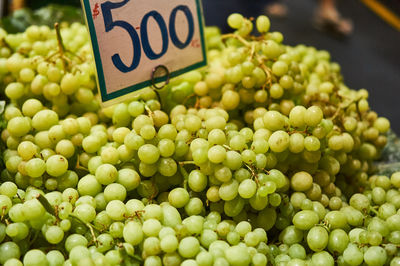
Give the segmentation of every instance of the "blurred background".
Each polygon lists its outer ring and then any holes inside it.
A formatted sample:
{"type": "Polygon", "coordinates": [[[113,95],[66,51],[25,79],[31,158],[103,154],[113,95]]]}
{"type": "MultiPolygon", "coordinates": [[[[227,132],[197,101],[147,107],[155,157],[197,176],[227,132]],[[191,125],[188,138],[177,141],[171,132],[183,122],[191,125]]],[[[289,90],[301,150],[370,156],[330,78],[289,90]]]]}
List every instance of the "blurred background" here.
{"type": "MultiPolygon", "coordinates": [[[[235,12],[240,13],[247,17],[255,17],[261,14],[267,14],[271,20],[271,31],[281,31],[285,38],[285,43],[290,45],[303,44],[326,50],[330,52],[332,60],[340,63],[346,84],[351,88],[356,89],[366,88],[370,93],[370,105],[378,114],[389,118],[395,132],[400,133],[400,0],[339,0],[335,3],[331,0],[324,1],[309,0],[202,0],[205,20],[206,25],[212,25],[219,26],[223,32],[229,31],[226,21],[228,15],[235,12]],[[335,10],[325,11],[321,6],[322,2],[334,5],[335,10]]],[[[15,0],[11,1],[0,0],[0,14],[5,15],[11,13],[13,9],[18,9],[26,6],[35,9],[54,3],[79,6],[80,2],[76,0],[59,0],[55,1],[41,0],[15,0]]]]}

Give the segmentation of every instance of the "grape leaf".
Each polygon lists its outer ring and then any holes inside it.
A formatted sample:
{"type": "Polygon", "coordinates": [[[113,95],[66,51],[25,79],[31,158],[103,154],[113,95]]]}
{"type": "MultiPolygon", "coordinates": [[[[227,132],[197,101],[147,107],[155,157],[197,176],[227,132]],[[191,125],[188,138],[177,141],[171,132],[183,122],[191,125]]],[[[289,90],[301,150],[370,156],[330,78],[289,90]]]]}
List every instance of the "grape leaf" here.
{"type": "Polygon", "coordinates": [[[46,211],[54,216],[56,216],[55,210],[54,209],[45,197],[41,194],[39,194],[37,198],[41,204],[42,204],[46,211]]]}
{"type": "Polygon", "coordinates": [[[377,174],[381,175],[385,175],[389,176],[393,173],[397,171],[400,171],[400,140],[398,136],[392,131],[390,131],[387,135],[388,142],[384,149],[383,149],[380,160],[375,163],[375,165],[377,168],[377,174]]]}
{"type": "Polygon", "coordinates": [[[0,26],[10,33],[22,32],[31,25],[46,25],[52,28],[56,22],[79,22],[83,23],[83,15],[81,9],[77,7],[63,5],[51,4],[44,7],[33,11],[29,8],[25,8],[14,11],[11,15],[4,18],[0,20],[0,26]]]}

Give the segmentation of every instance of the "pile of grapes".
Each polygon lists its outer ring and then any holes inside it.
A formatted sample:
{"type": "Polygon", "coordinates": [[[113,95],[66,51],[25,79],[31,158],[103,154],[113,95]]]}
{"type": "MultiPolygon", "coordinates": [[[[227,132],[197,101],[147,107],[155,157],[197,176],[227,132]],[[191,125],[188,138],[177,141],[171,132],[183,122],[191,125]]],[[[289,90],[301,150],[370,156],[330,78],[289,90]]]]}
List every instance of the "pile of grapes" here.
{"type": "Polygon", "coordinates": [[[129,101],[103,108],[99,105],[91,47],[85,26],[77,23],[56,25],[55,31],[46,26],[31,26],[24,33],[8,34],[0,29],[0,77],[2,90],[8,101],[3,116],[7,123],[1,134],[2,152],[5,168],[1,169],[0,202],[0,263],[6,266],[107,265],[252,265],[309,266],[352,265],[400,265],[400,171],[390,176],[375,175],[374,160],[378,159],[387,141],[386,133],[390,127],[389,121],[369,109],[367,90],[352,91],[343,82],[338,64],[330,61],[330,53],[301,45],[293,47],[282,44],[282,33],[269,31],[270,23],[267,17],[261,15],[255,21],[232,13],[227,22],[236,31],[222,36],[217,28],[206,28],[209,66],[185,74],[174,79],[160,91],[147,88],[129,101]],[[253,26],[259,32],[253,35],[253,26]]]}

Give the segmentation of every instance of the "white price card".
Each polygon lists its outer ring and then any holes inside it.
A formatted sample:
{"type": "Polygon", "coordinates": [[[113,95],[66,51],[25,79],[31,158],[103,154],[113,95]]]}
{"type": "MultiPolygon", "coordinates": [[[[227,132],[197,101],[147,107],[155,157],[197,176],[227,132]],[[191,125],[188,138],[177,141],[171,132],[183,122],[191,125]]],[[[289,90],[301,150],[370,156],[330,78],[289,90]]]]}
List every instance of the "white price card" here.
{"type": "Polygon", "coordinates": [[[169,78],[206,65],[206,59],[203,18],[200,0],[81,0],[90,34],[96,66],[98,86],[103,104],[109,104],[124,100],[125,96],[157,82],[165,81],[169,78]],[[166,70],[167,74],[153,79],[153,73],[158,66],[166,70]]]}

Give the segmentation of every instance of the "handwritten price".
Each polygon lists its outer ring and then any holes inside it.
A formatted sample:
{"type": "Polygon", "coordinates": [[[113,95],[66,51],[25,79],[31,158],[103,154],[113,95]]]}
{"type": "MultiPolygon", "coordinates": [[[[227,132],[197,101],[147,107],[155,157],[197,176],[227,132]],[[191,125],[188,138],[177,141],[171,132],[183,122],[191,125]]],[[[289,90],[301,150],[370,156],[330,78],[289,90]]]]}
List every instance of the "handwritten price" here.
{"type": "Polygon", "coordinates": [[[96,19],[97,17],[100,13],[98,9],[99,9],[99,5],[100,4],[96,3],[94,8],[93,9],[93,19],[96,19]]]}
{"type": "MultiPolygon", "coordinates": [[[[117,27],[124,29],[129,35],[131,39],[133,48],[133,57],[129,66],[123,63],[119,54],[114,54],[111,58],[114,65],[121,72],[126,73],[136,69],[140,63],[141,57],[141,46],[147,58],[151,60],[155,60],[163,56],[167,52],[170,38],[174,46],[180,49],[186,48],[192,41],[194,34],[194,21],[193,16],[188,6],[184,5],[177,5],[171,12],[169,20],[169,29],[168,29],[165,21],[160,13],[154,10],[146,13],[142,19],[140,26],[140,39],[138,33],[134,27],[126,21],[120,20],[114,20],[111,11],[122,7],[131,0],[123,0],[125,1],[115,3],[108,1],[101,4],[101,8],[103,16],[106,33],[117,27]],[[157,53],[153,50],[150,44],[147,27],[150,18],[153,18],[156,22],[161,32],[162,50],[157,53]],[[186,38],[186,40],[182,41],[178,38],[176,30],[176,16],[179,11],[185,15],[188,25],[188,32],[186,38]]],[[[196,47],[200,47],[198,41],[197,39],[196,47]]]]}
{"type": "Polygon", "coordinates": [[[135,94],[135,92],[159,82],[167,80],[207,65],[206,50],[204,39],[203,18],[200,0],[81,0],[83,7],[90,35],[93,53],[96,66],[96,75],[102,104],[107,105],[123,101],[135,94]],[[167,75],[153,75],[160,68],[166,71],[167,75]]]}
{"type": "Polygon", "coordinates": [[[201,47],[200,41],[198,39],[194,39],[191,43],[191,46],[195,48],[197,48],[201,47]]]}

